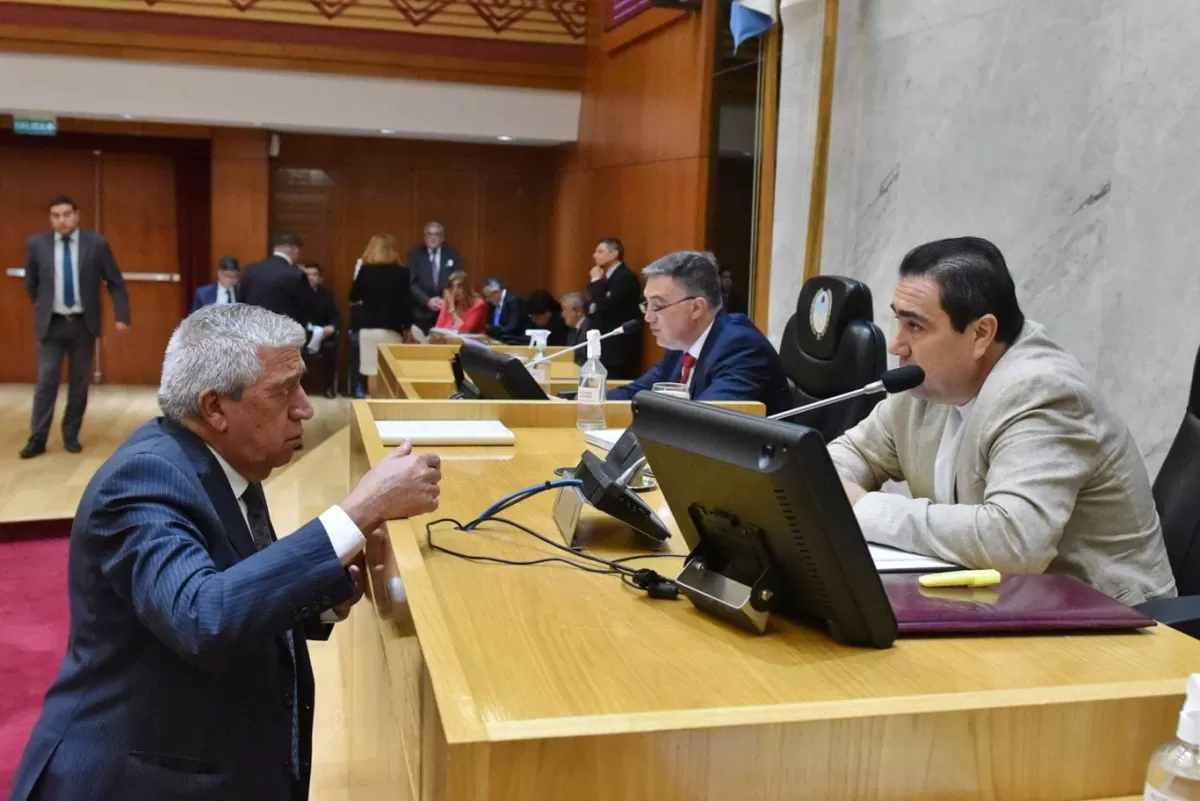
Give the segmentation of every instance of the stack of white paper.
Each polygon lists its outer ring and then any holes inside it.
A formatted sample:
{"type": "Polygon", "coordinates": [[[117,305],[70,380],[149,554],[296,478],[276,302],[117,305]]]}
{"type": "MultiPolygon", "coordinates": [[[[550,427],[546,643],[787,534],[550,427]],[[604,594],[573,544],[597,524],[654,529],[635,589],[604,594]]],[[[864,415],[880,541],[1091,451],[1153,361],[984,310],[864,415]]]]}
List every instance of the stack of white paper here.
{"type": "Polygon", "coordinates": [[[625,429],[604,429],[600,430],[594,430],[586,432],[585,437],[587,444],[606,450],[611,450],[619,438],[625,433],[625,429]]]}
{"type": "Polygon", "coordinates": [[[415,445],[435,446],[440,445],[512,445],[516,441],[513,432],[497,420],[431,420],[385,421],[376,422],[378,432],[384,445],[396,445],[406,440],[415,445]]]}
{"type": "Polygon", "coordinates": [[[868,543],[869,550],[877,570],[881,573],[900,572],[931,572],[960,569],[960,566],[938,559],[914,554],[887,546],[868,543]]]}

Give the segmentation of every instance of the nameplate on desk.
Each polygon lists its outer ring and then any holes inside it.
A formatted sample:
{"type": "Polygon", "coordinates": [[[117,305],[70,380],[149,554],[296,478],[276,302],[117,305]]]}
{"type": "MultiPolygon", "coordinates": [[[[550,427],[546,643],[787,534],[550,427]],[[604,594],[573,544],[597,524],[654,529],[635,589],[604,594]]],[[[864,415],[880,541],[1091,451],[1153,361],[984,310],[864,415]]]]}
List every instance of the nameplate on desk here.
{"type": "Polygon", "coordinates": [[[376,422],[379,435],[384,445],[397,445],[404,441],[408,441],[417,446],[460,445],[512,445],[516,442],[514,433],[498,420],[416,420],[376,422]]]}

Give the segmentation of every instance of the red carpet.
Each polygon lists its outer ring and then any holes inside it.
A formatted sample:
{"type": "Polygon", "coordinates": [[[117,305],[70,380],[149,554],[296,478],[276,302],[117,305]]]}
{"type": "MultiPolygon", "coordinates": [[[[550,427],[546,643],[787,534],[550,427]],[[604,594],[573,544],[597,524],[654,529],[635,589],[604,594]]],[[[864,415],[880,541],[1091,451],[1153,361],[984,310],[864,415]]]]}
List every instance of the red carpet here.
{"type": "Polygon", "coordinates": [[[68,538],[71,520],[26,524],[6,524],[0,527],[0,625],[0,798],[7,798],[14,771],[41,708],[42,698],[57,670],[65,649],[69,618],[67,591],[67,566],[68,538]]]}

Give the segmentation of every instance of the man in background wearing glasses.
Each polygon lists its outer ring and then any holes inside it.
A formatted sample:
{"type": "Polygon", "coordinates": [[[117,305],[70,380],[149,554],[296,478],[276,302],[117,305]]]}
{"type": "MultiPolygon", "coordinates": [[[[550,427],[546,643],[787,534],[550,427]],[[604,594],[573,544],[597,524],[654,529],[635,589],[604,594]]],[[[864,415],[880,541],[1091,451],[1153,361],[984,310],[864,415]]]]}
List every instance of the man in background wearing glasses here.
{"type": "Polygon", "coordinates": [[[658,383],[670,382],[685,385],[692,400],[717,401],[761,401],[770,415],[792,407],[791,392],[777,352],[745,315],[724,313],[718,267],[712,253],[682,251],[666,255],[643,270],[646,281],[644,299],[639,307],[658,344],[667,350],[664,358],[642,377],[628,385],[609,391],[608,399],[626,401],[642,390],[650,390],[658,383]]]}

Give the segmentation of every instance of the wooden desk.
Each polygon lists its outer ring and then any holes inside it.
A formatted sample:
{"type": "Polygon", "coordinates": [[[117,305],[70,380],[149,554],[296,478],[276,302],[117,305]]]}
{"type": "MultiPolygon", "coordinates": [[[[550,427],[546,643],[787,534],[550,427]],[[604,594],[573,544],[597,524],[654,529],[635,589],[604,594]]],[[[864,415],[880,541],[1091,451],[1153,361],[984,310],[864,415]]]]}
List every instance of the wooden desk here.
{"type": "MultiPolygon", "coordinates": [[[[1188,674],[1200,664],[1200,644],[1165,627],[1136,634],[906,639],[883,651],[841,647],[823,634],[774,616],[767,636],[753,636],[701,614],[686,601],[652,601],[613,578],[555,566],[513,567],[473,563],[426,549],[424,519],[389,523],[387,536],[371,540],[376,589],[392,569],[402,577],[408,603],[394,603],[373,589],[375,605],[352,615],[342,666],[355,698],[346,704],[355,786],[362,798],[689,801],[696,799],[791,799],[847,801],[957,799],[1000,801],[1083,801],[1138,793],[1150,751],[1172,734],[1188,674]]],[[[436,517],[472,518],[500,496],[551,477],[554,466],[575,463],[583,446],[572,415],[554,403],[472,404],[478,417],[501,418],[518,433],[515,447],[443,449],[443,495],[436,517]]],[[[358,402],[352,432],[352,478],[385,453],[374,431],[375,418],[445,417],[445,404],[358,402]]],[[[438,530],[437,543],[470,553],[523,559],[553,553],[521,533],[492,524],[469,534],[438,530]]],[[[550,536],[556,536],[549,492],[512,509],[508,516],[550,536]]],[[[616,527],[594,516],[587,521],[595,553],[632,554],[616,527]]],[[[621,425],[620,416],[628,404],[611,404],[610,424],[621,425]]],[[[673,575],[671,559],[648,563],[673,575]]]]}
{"type": "MultiPolygon", "coordinates": [[[[378,381],[373,385],[372,396],[381,398],[419,400],[444,400],[456,391],[450,359],[458,352],[460,345],[434,344],[430,345],[384,344],[379,346],[378,363],[378,381]]],[[[570,358],[565,357],[548,362],[551,393],[575,390],[578,386],[579,366],[570,358]]],[[[529,356],[529,347],[496,345],[491,347],[498,352],[529,356]]],[[[629,382],[623,381],[609,381],[609,389],[629,382]]],[[[548,355],[561,351],[562,347],[547,348],[548,355]]]]}

